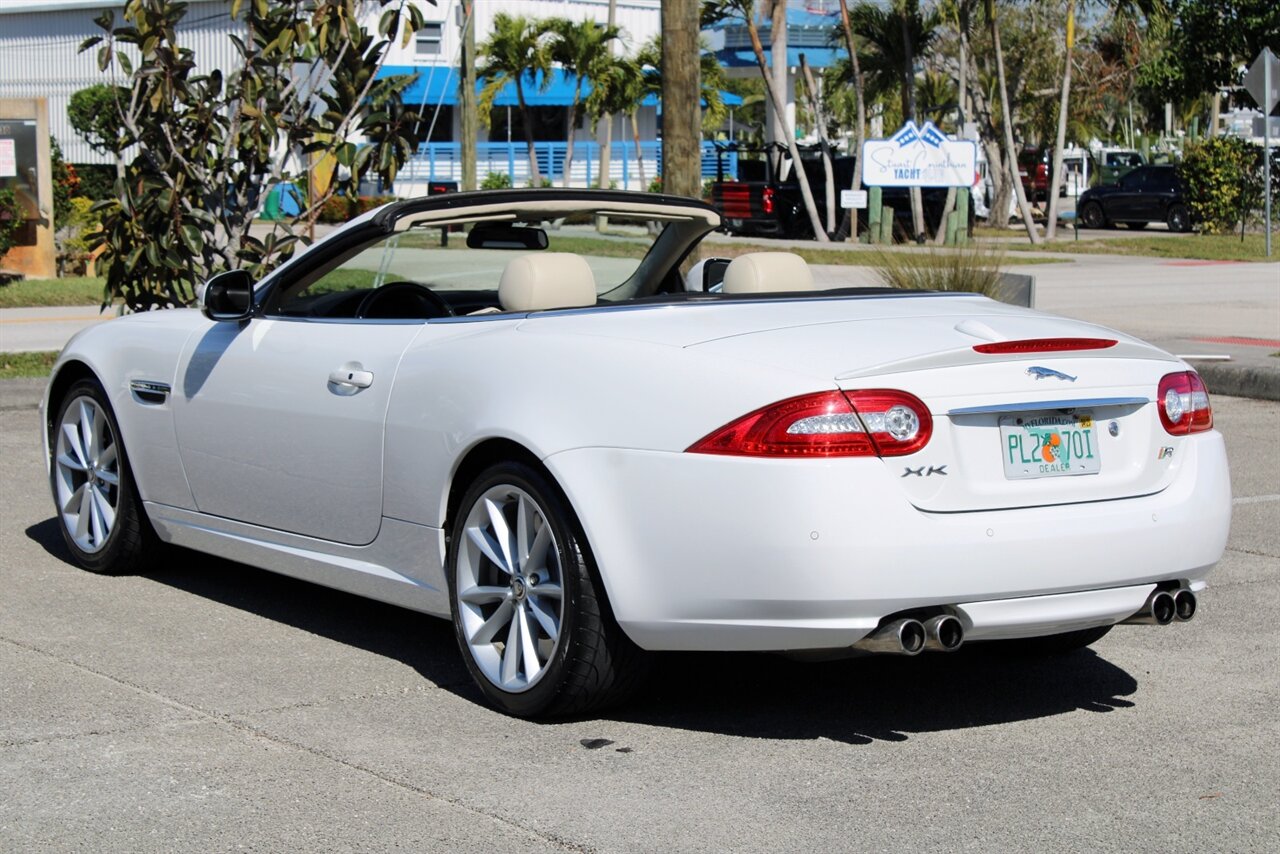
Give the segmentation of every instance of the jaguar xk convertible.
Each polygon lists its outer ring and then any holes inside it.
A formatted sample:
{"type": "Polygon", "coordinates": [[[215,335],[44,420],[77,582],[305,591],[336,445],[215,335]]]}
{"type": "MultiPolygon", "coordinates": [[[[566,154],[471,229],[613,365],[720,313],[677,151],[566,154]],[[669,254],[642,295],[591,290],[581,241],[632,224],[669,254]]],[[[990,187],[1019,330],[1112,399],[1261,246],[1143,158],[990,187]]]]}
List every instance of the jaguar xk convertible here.
{"type": "Polygon", "coordinates": [[[1224,552],[1231,507],[1228,465],[1203,381],[1181,360],[1128,335],[966,293],[818,287],[804,259],[785,252],[752,252],[722,259],[703,239],[721,224],[712,208],[690,199],[613,192],[532,189],[448,195],[392,203],[351,222],[256,283],[240,270],[217,275],[203,288],[200,308],[139,313],[94,326],[71,339],[55,365],[43,407],[51,485],[59,524],[75,561],[93,572],[137,572],[176,544],[452,620],[463,659],[491,704],[516,716],[579,714],[626,696],[646,668],[649,650],[777,651],[808,655],[943,653],[973,640],[1054,652],[1089,645],[1119,623],[1167,624],[1191,619],[1207,575],[1224,552]]]}

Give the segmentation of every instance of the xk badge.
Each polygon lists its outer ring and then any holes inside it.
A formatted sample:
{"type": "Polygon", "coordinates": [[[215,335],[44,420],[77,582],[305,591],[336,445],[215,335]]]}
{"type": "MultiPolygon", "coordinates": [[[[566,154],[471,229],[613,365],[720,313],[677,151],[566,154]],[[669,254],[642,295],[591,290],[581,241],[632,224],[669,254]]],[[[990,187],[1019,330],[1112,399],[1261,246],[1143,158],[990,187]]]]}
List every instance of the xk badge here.
{"type": "Polygon", "coordinates": [[[940,466],[929,466],[927,469],[923,466],[917,468],[905,467],[902,477],[904,478],[909,476],[926,477],[932,476],[936,474],[942,476],[948,476],[946,471],[947,463],[940,466]]]}

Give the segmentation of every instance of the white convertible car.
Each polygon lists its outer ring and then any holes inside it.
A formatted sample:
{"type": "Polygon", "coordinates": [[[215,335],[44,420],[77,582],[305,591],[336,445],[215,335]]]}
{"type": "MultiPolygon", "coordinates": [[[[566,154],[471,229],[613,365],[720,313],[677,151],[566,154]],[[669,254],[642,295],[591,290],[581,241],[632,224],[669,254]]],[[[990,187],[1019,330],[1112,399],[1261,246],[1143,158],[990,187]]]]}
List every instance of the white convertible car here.
{"type": "Polygon", "coordinates": [[[1163,624],[1192,618],[1205,577],[1223,553],[1232,509],[1227,461],[1202,380],[1178,358],[1121,333],[968,294],[815,288],[807,264],[795,254],[764,252],[704,261],[682,274],[719,216],[696,200],[618,192],[531,190],[446,195],[389,204],[350,223],[256,284],[238,270],[207,283],[200,308],[136,314],[89,328],[70,341],[56,364],[43,407],[52,492],[67,546],[81,566],[100,573],[138,570],[168,542],[451,619],[467,666],[489,702],[513,715],[577,714],[627,694],[652,650],[762,650],[817,655],[951,651],[966,641],[999,641],[1051,651],[1086,646],[1120,622],[1163,624]]]}

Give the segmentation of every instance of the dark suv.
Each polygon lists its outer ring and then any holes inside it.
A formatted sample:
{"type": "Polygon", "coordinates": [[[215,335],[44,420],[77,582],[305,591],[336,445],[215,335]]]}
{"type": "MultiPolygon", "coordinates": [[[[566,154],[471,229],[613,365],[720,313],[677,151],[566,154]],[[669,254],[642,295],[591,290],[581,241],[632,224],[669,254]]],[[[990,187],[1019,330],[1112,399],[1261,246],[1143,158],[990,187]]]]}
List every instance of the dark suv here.
{"type": "Polygon", "coordinates": [[[1126,174],[1115,184],[1091,188],[1080,196],[1077,207],[1077,220],[1084,228],[1105,228],[1117,223],[1125,223],[1129,228],[1140,229],[1152,222],[1164,222],[1170,231],[1183,232],[1190,230],[1191,222],[1182,187],[1175,166],[1148,166],[1137,167],[1126,174]]]}

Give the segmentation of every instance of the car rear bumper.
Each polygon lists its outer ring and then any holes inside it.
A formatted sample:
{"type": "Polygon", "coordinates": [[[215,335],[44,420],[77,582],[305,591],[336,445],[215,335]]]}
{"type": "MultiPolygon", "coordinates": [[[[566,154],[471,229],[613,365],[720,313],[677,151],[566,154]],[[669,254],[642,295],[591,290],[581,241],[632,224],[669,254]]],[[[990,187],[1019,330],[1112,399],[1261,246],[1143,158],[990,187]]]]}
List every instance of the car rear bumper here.
{"type": "Polygon", "coordinates": [[[1133,498],[1057,506],[957,513],[927,513],[913,508],[879,459],[776,460],[594,448],[562,452],[546,461],[577,510],[599,566],[615,615],[625,632],[643,648],[679,650],[794,650],[847,648],[873,630],[884,617],[907,609],[945,607],[960,616],[970,639],[1034,636],[1114,623],[1138,610],[1155,583],[1176,580],[1198,590],[1225,548],[1231,510],[1228,468],[1221,435],[1212,431],[1186,440],[1179,475],[1160,493],[1133,498]]]}

